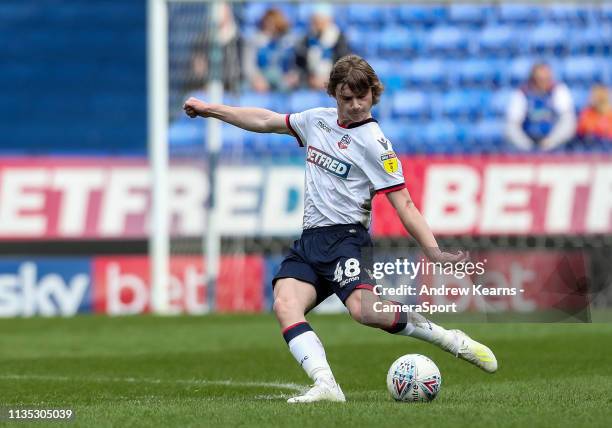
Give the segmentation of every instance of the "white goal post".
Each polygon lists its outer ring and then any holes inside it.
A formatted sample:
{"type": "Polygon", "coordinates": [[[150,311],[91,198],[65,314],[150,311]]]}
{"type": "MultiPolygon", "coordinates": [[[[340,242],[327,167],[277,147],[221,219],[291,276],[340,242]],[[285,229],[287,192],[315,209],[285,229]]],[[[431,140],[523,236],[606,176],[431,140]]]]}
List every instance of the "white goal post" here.
{"type": "MultiPolygon", "coordinates": [[[[148,43],[147,47],[148,61],[148,130],[152,204],[151,213],[149,247],[152,306],[153,312],[164,315],[169,313],[170,249],[169,181],[168,129],[169,123],[169,104],[168,3],[174,0],[148,0],[148,14],[147,23],[148,43]]],[[[208,309],[214,310],[215,283],[218,275],[220,254],[220,236],[217,232],[214,197],[211,191],[203,249],[206,269],[205,281],[208,292],[208,309]]],[[[216,167],[216,159],[221,146],[221,136],[220,121],[210,120],[207,128],[206,141],[201,143],[206,147],[209,163],[209,181],[213,190],[216,167]]],[[[222,59],[219,53],[216,64],[211,64],[211,79],[208,85],[208,100],[213,103],[220,103],[224,97],[219,63],[222,59]]],[[[224,2],[218,1],[196,0],[197,2],[211,2],[211,28],[217,28],[221,20],[221,9],[224,2]]],[[[213,48],[218,48],[214,30],[211,31],[213,48]]],[[[180,0],[186,2],[195,0],[180,0]]]]}

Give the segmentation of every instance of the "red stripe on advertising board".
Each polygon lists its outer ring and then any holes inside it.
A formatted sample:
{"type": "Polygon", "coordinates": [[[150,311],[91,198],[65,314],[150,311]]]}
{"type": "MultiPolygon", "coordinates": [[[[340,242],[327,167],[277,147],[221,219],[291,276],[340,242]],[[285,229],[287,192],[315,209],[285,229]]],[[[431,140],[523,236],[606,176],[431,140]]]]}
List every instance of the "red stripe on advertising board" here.
{"type": "MultiPolygon", "coordinates": [[[[151,294],[149,261],[147,256],[104,256],[93,258],[93,312],[115,315],[137,314],[151,312],[151,294]]],[[[263,288],[264,276],[264,264],[262,256],[249,255],[245,256],[222,256],[216,291],[216,312],[261,312],[264,306],[263,288]]],[[[178,313],[198,314],[206,312],[206,289],[204,281],[203,261],[201,257],[191,256],[177,256],[172,258],[170,267],[171,281],[169,290],[171,310],[178,313]]]]}

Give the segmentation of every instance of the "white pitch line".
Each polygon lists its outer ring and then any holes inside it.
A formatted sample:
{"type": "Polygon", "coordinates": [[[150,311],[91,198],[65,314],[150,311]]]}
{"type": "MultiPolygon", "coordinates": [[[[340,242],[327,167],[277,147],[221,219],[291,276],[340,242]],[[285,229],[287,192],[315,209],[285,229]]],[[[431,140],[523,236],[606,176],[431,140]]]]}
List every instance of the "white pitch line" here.
{"type": "Polygon", "coordinates": [[[284,389],[294,391],[302,391],[305,387],[292,383],[268,382],[242,381],[226,380],[211,380],[199,379],[183,380],[140,378],[129,377],[125,378],[112,377],[82,378],[62,376],[42,375],[26,375],[7,374],[0,375],[0,379],[11,380],[38,380],[61,381],[78,381],[101,382],[131,383],[154,384],[160,384],[164,383],[188,385],[199,386],[218,385],[234,387],[260,387],[284,389]]]}

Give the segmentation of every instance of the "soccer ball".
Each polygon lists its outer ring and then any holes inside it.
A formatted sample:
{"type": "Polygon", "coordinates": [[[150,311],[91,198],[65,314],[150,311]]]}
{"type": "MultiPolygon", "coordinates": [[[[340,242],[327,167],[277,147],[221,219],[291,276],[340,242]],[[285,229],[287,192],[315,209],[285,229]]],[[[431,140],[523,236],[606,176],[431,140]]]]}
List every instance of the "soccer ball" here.
{"type": "Polygon", "coordinates": [[[415,401],[428,402],[433,400],[437,395],[440,389],[442,381],[441,375],[439,369],[433,361],[427,357],[419,354],[408,354],[400,357],[392,363],[387,375],[387,386],[390,393],[396,401],[415,401]]]}

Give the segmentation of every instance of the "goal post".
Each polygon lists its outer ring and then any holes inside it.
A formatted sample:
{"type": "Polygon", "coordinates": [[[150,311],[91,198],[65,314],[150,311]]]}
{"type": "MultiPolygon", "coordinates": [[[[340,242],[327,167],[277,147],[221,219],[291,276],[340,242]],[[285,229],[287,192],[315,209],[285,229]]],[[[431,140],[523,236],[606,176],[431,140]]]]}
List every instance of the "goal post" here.
{"type": "Polygon", "coordinates": [[[169,167],[168,148],[168,21],[167,4],[165,0],[148,0],[147,17],[147,48],[148,122],[148,145],[151,180],[151,218],[149,226],[149,253],[152,301],[153,311],[158,314],[168,314],[168,298],[170,243],[169,216],[168,207],[169,191],[168,173],[169,167]]]}
{"type": "MultiPolygon", "coordinates": [[[[148,60],[148,139],[151,179],[151,212],[149,248],[152,311],[158,314],[170,314],[169,297],[171,251],[170,246],[171,240],[169,204],[169,174],[170,168],[168,142],[169,114],[169,19],[168,6],[174,0],[148,0],[147,24],[148,40],[147,48],[148,60]]],[[[220,239],[216,225],[214,185],[218,153],[221,146],[221,133],[220,122],[216,120],[209,120],[205,139],[202,143],[208,157],[208,175],[211,191],[206,209],[206,233],[202,242],[207,290],[207,299],[209,311],[214,309],[216,279],[219,271],[220,239]]],[[[208,3],[210,8],[208,34],[209,40],[210,74],[211,78],[207,86],[208,100],[213,103],[221,103],[223,98],[223,85],[221,81],[223,54],[219,46],[217,30],[222,19],[222,7],[224,2],[213,0],[200,0],[199,3],[208,3]]],[[[188,4],[191,0],[180,0],[188,4]]]]}

